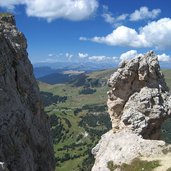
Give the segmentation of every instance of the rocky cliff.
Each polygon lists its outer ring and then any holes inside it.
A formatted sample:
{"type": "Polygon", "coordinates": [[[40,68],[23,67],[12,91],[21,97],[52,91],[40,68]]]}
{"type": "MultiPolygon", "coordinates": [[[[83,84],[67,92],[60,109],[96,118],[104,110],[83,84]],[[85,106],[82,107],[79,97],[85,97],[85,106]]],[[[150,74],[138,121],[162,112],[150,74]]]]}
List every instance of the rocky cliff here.
{"type": "Polygon", "coordinates": [[[0,165],[1,169],[12,171],[53,171],[55,166],[54,161],[54,157],[51,139],[50,138],[50,126],[48,120],[48,118],[44,112],[42,103],[40,98],[39,91],[36,81],[33,74],[33,69],[28,57],[27,50],[26,52],[27,44],[26,39],[22,33],[18,31],[15,24],[15,20],[13,16],[8,14],[0,14],[0,165]]]}
{"type": "MultiPolygon", "coordinates": [[[[165,82],[163,74],[161,73],[159,63],[157,57],[152,51],[146,54],[135,58],[129,61],[123,62],[119,69],[110,77],[108,83],[111,89],[108,93],[108,111],[111,118],[113,129],[104,135],[102,137],[97,146],[92,151],[95,156],[96,161],[92,170],[95,171],[109,171],[108,163],[112,162],[116,170],[121,170],[122,164],[129,164],[136,158],[140,158],[144,157],[151,158],[158,155],[162,159],[164,155],[163,150],[170,154],[169,150],[170,146],[163,141],[159,141],[162,123],[171,116],[171,99],[168,88],[165,82]]],[[[160,171],[166,171],[161,169],[160,171]]]]}

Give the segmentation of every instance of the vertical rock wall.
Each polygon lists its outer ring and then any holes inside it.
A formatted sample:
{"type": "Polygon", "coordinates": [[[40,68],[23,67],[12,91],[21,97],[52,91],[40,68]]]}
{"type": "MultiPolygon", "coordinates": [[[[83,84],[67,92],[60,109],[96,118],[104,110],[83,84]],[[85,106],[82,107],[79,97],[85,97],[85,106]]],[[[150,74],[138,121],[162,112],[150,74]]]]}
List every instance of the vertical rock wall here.
{"type": "Polygon", "coordinates": [[[39,89],[33,74],[33,69],[28,57],[27,50],[26,52],[27,44],[26,39],[22,33],[18,31],[15,24],[15,20],[13,16],[8,14],[0,14],[0,161],[7,167],[9,171],[53,171],[55,166],[53,150],[52,143],[50,137],[50,126],[48,120],[48,118],[44,112],[44,109],[40,98],[39,89]]]}

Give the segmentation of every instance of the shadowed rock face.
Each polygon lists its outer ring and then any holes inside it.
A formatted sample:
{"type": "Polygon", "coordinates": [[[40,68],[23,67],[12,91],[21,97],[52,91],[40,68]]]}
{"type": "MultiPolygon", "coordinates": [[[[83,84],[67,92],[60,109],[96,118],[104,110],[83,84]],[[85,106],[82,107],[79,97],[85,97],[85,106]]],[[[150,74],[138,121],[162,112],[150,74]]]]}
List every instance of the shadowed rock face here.
{"type": "Polygon", "coordinates": [[[145,55],[134,59],[128,62],[123,64],[110,78],[108,82],[109,86],[113,88],[108,93],[108,109],[111,119],[113,126],[113,131],[116,132],[121,130],[126,129],[143,136],[144,138],[155,139],[159,139],[161,126],[164,120],[170,116],[170,105],[171,101],[170,96],[168,92],[168,88],[166,85],[163,74],[161,73],[159,63],[156,55],[152,52],[150,52],[145,55]]]}
{"type": "Polygon", "coordinates": [[[39,90],[35,78],[34,78],[32,65],[28,59],[28,55],[26,50],[27,46],[26,40],[23,34],[16,29],[14,17],[11,15],[0,15],[0,162],[5,163],[2,165],[7,165],[4,169],[12,171],[53,171],[55,166],[53,150],[52,143],[50,137],[50,127],[49,123],[48,118],[44,112],[43,106],[40,99],[39,90]]]}

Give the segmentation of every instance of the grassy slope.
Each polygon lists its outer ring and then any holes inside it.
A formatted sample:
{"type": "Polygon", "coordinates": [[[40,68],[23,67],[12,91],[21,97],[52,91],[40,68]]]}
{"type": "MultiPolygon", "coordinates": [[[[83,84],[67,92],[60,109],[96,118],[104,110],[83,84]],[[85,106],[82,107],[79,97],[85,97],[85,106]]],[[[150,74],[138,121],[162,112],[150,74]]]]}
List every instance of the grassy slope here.
{"type": "MultiPolygon", "coordinates": [[[[64,96],[68,97],[67,102],[63,103],[56,104],[46,107],[46,112],[50,115],[55,115],[59,118],[61,123],[63,127],[63,135],[59,138],[61,138],[59,142],[54,142],[54,147],[56,156],[58,161],[56,169],[59,171],[69,171],[67,170],[74,171],[81,170],[83,162],[85,162],[85,159],[93,156],[87,154],[91,152],[91,148],[97,143],[99,139],[101,134],[107,130],[106,125],[98,125],[98,121],[95,128],[89,125],[84,127],[79,125],[79,124],[83,117],[86,117],[89,113],[93,113],[89,108],[85,109],[81,111],[75,115],[74,114],[75,109],[82,109],[83,106],[88,105],[102,105],[106,104],[107,97],[106,93],[108,89],[107,85],[100,87],[96,87],[97,91],[93,94],[84,95],[80,95],[79,92],[83,87],[75,87],[69,84],[53,85],[46,84],[42,83],[39,83],[39,86],[42,91],[51,92],[55,95],[64,96]],[[95,130],[96,133],[91,135],[88,131],[90,128],[90,131],[95,130]],[[71,126],[69,127],[66,123],[66,119],[70,121],[71,126]],[[58,162],[62,159],[67,159],[68,155],[70,156],[67,161],[58,162]],[[99,130],[101,131],[97,137],[96,135],[99,130]],[[84,135],[88,132],[88,136],[84,135]],[[79,146],[75,146],[76,143],[79,146]],[[81,137],[79,140],[79,135],[81,137]],[[75,158],[72,156],[75,155],[75,158]]],[[[109,70],[105,71],[101,71],[92,73],[87,76],[90,78],[94,79],[92,78],[107,80],[114,70],[109,70]]],[[[163,72],[165,76],[166,82],[171,89],[171,70],[164,70],[163,72]]],[[[89,168],[85,168],[82,170],[90,170],[89,168]]],[[[54,129],[55,131],[55,126],[54,129]]]]}
{"type": "Polygon", "coordinates": [[[171,70],[162,70],[163,75],[164,74],[166,82],[170,90],[171,90],[171,70]]]}
{"type": "Polygon", "coordinates": [[[91,78],[96,78],[103,79],[105,79],[103,78],[108,79],[113,72],[114,74],[115,69],[109,69],[111,70],[107,70],[97,71],[89,74],[87,75],[91,78]]]}
{"type": "MultiPolygon", "coordinates": [[[[162,129],[163,133],[162,131],[162,137],[167,143],[171,143],[171,126],[170,128],[171,123],[171,119],[168,119],[168,121],[167,119],[163,125],[162,129]]],[[[165,77],[166,82],[168,87],[169,87],[171,93],[171,70],[164,70],[162,71],[165,77]]]]}
{"type": "MultiPolygon", "coordinates": [[[[54,143],[54,147],[57,160],[64,158],[69,154],[71,158],[75,154],[79,158],[70,159],[67,161],[62,162],[58,162],[56,168],[58,171],[79,170],[86,158],[93,157],[87,154],[91,152],[92,147],[99,141],[100,135],[107,131],[106,127],[103,125],[99,125],[95,128],[89,127],[90,126],[84,127],[79,125],[79,124],[83,117],[87,116],[91,111],[91,110],[87,108],[83,110],[76,115],[74,115],[75,109],[82,109],[83,106],[88,105],[102,105],[106,104],[108,87],[106,85],[102,87],[96,87],[96,93],[92,94],[83,95],[85,94],[79,94],[79,91],[84,87],[75,87],[69,84],[63,84],[51,85],[39,82],[39,86],[41,91],[50,92],[55,95],[64,96],[68,96],[66,103],[53,104],[53,105],[46,107],[46,112],[50,115],[55,115],[59,117],[65,130],[61,140],[57,143],[54,143]],[[95,135],[94,136],[89,134],[87,129],[92,129],[96,131],[99,136],[95,135]],[[71,126],[70,129],[65,122],[65,118],[70,122],[71,126]],[[79,144],[78,147],[74,147],[74,144],[79,144]],[[79,136],[83,137],[79,141],[79,136]],[[88,132],[88,136],[84,135],[88,132]],[[63,147],[67,147],[66,149],[63,147]]],[[[92,73],[87,76],[92,79],[94,78],[97,79],[106,79],[113,73],[113,69],[108,71],[101,71],[92,73]]],[[[89,168],[85,168],[87,169],[82,170],[89,170],[89,168]]]]}

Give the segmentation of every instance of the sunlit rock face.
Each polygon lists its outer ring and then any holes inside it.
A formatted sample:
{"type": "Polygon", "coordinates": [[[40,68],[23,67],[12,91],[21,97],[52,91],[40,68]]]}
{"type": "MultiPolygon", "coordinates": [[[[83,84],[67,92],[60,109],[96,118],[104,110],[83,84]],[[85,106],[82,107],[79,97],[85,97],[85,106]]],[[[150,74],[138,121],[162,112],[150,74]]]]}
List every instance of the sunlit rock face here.
{"type": "Polygon", "coordinates": [[[170,116],[170,107],[171,101],[167,86],[166,85],[163,74],[161,73],[159,63],[157,57],[153,52],[149,52],[143,56],[138,57],[128,62],[124,62],[124,63],[109,79],[108,83],[111,89],[108,93],[108,101],[107,103],[108,107],[108,111],[110,115],[113,126],[113,131],[117,132],[123,129],[129,130],[139,135],[141,135],[145,138],[153,139],[157,139],[161,136],[159,134],[163,121],[170,116]]]}
{"type": "Polygon", "coordinates": [[[18,31],[15,24],[15,20],[13,16],[8,14],[0,14],[0,164],[0,170],[19,171],[53,171],[55,166],[53,150],[52,144],[50,136],[50,127],[47,115],[44,113],[44,109],[41,101],[38,87],[35,79],[33,73],[33,69],[28,57],[27,50],[26,52],[27,44],[26,39],[22,33],[18,31]]]}
{"type": "MultiPolygon", "coordinates": [[[[95,157],[95,163],[91,171],[109,171],[108,162],[113,162],[113,164],[121,166],[124,163],[130,164],[133,159],[138,158],[147,158],[151,160],[155,157],[158,157],[162,161],[165,157],[167,155],[171,156],[170,150],[171,146],[160,140],[160,131],[162,124],[171,114],[171,99],[168,88],[165,82],[163,74],[161,73],[159,63],[156,55],[152,51],[146,54],[135,58],[129,61],[124,61],[116,72],[109,78],[108,85],[112,88],[108,93],[108,99],[107,103],[108,107],[108,113],[110,114],[112,125],[112,130],[103,135],[98,143],[92,150],[92,152],[95,157]],[[163,153],[167,150],[167,154],[163,153]]],[[[171,165],[163,166],[167,170],[171,165]]],[[[119,167],[114,170],[121,171],[119,167]]]]}

